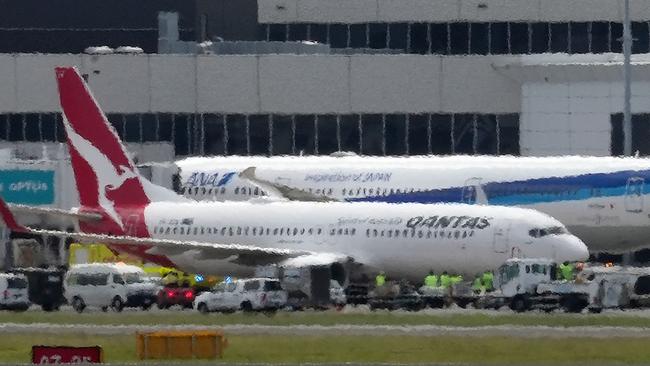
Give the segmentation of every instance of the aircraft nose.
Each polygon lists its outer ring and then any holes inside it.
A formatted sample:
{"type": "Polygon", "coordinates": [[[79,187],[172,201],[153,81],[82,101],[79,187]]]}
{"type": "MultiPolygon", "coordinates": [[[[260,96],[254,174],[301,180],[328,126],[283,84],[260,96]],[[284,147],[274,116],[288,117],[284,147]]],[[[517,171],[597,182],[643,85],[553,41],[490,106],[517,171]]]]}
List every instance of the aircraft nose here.
{"type": "Polygon", "coordinates": [[[589,256],[589,252],[587,247],[585,243],[577,237],[571,235],[567,235],[562,242],[560,247],[561,249],[557,251],[561,258],[558,258],[558,262],[570,261],[568,262],[584,261],[588,260],[589,256]]]}

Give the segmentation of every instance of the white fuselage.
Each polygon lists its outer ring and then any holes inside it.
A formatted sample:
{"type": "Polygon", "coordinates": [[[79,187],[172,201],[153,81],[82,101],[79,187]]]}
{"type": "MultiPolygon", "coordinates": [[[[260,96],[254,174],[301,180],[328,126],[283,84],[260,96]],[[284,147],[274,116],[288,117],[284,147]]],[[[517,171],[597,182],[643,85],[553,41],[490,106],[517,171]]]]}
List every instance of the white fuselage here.
{"type": "MultiPolygon", "coordinates": [[[[487,269],[495,269],[510,257],[547,257],[559,260],[586,260],[587,250],[580,240],[569,234],[551,235],[535,238],[529,235],[531,229],[563,226],[558,221],[546,215],[530,210],[516,208],[454,204],[437,204],[433,205],[411,204],[400,205],[384,203],[335,203],[267,202],[255,202],[151,203],[145,211],[147,229],[153,238],[232,244],[252,245],[260,247],[302,250],[324,254],[333,253],[349,256],[369,271],[383,269],[393,276],[420,279],[431,269],[455,273],[474,274],[487,269]]],[[[196,253],[187,252],[169,257],[179,268],[199,273],[250,275],[254,269],[250,266],[230,263],[231,258],[197,258],[196,253]]]]}
{"type": "Polygon", "coordinates": [[[650,245],[649,191],[645,189],[646,180],[650,180],[650,160],[634,158],[592,157],[569,156],[565,157],[460,156],[380,157],[230,157],[190,158],[177,162],[182,172],[182,181],[185,194],[196,199],[227,200],[244,200],[260,195],[261,191],[246,181],[237,177],[238,172],[255,165],[257,177],[279,184],[346,201],[368,201],[434,203],[446,202],[481,203],[484,196],[489,204],[532,208],[546,213],[558,219],[586,243],[592,252],[622,252],[650,245]]]}

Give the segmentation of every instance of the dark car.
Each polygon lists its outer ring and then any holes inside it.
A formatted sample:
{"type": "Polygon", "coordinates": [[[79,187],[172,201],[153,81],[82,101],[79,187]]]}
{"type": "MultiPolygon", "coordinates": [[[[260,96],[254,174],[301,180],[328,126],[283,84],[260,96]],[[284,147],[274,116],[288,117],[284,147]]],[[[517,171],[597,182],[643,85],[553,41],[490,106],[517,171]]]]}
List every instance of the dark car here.
{"type": "Polygon", "coordinates": [[[175,305],[179,305],[184,308],[192,308],[196,293],[194,289],[190,287],[172,287],[168,286],[161,289],[158,293],[156,302],[159,309],[165,309],[175,305]]]}
{"type": "Polygon", "coordinates": [[[28,281],[29,299],[32,303],[40,305],[44,311],[58,310],[60,306],[66,302],[63,292],[63,278],[65,274],[65,270],[61,268],[14,268],[10,272],[24,274],[28,281]]]}

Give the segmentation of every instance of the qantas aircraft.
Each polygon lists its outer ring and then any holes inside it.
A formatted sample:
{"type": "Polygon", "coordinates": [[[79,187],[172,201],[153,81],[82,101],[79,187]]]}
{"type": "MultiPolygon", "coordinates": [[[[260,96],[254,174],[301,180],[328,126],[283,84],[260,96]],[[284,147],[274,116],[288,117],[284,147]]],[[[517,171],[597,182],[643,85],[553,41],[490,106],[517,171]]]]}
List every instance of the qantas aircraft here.
{"type": "Polygon", "coordinates": [[[31,233],[73,236],[78,239],[107,243],[117,250],[137,255],[147,260],[196,273],[250,275],[256,265],[275,264],[291,266],[330,265],[342,272],[352,267],[360,272],[382,270],[397,278],[421,279],[429,269],[469,274],[495,268],[512,256],[553,258],[557,261],[575,261],[588,259],[587,247],[558,221],[547,215],[529,209],[459,204],[395,204],[376,202],[353,203],[337,202],[291,202],[262,198],[252,202],[196,202],[154,185],[140,176],[121,142],[75,68],[58,67],[56,73],[68,146],[82,207],[69,214],[79,219],[79,232],[69,233],[31,229],[17,223],[6,205],[0,205],[5,223],[13,230],[31,233]]]}
{"type": "Polygon", "coordinates": [[[645,190],[645,182],[650,180],[650,159],[631,158],[567,156],[563,157],[461,156],[377,157],[343,156],[315,157],[195,157],[178,161],[185,196],[200,200],[245,200],[267,193],[249,178],[282,186],[288,197],[298,200],[327,198],[342,201],[437,203],[489,204],[533,208],[559,219],[574,234],[582,239],[592,252],[618,253],[650,246],[650,208],[645,205],[648,195],[645,190]]]}

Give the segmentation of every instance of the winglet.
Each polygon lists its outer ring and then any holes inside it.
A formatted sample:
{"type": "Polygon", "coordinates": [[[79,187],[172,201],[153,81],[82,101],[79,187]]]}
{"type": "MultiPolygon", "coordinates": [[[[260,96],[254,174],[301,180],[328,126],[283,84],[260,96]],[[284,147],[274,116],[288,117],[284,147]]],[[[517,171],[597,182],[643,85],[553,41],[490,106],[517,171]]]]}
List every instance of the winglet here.
{"type": "Polygon", "coordinates": [[[29,232],[29,230],[23,226],[17,223],[14,216],[11,212],[4,200],[0,196],[0,213],[2,220],[5,224],[11,231],[18,232],[29,232]]]}
{"type": "Polygon", "coordinates": [[[279,198],[286,199],[285,195],[274,185],[269,182],[260,179],[256,177],[256,167],[252,166],[245,169],[238,174],[239,177],[248,181],[259,188],[263,191],[266,191],[269,196],[279,198]]]}

